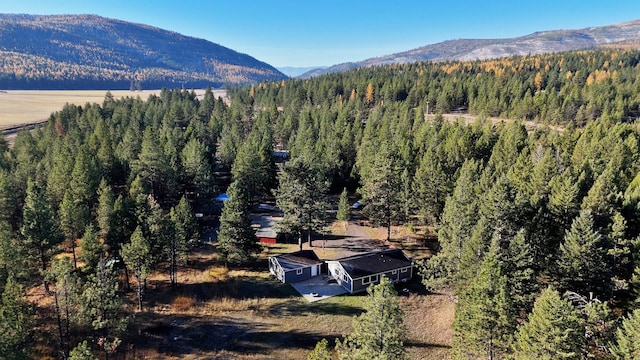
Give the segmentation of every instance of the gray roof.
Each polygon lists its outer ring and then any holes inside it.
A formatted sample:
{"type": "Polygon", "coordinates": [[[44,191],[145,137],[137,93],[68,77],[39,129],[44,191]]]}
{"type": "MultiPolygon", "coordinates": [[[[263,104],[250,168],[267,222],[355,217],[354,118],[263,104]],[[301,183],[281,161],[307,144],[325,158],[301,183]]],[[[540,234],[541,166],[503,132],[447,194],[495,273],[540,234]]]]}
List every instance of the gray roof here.
{"type": "Polygon", "coordinates": [[[322,264],[317,255],[313,250],[305,250],[301,251],[280,255],[274,257],[278,262],[284,271],[288,271],[306,267],[309,267],[313,265],[322,264]]]}
{"type": "Polygon", "coordinates": [[[277,234],[274,228],[276,222],[282,220],[282,216],[273,216],[270,214],[263,214],[261,215],[252,215],[251,219],[253,227],[257,227],[256,236],[260,238],[276,238],[277,234]]]}
{"type": "Polygon", "coordinates": [[[369,253],[363,255],[359,255],[337,260],[342,266],[352,279],[383,273],[401,268],[412,266],[411,260],[406,256],[402,250],[394,249],[387,250],[369,253]]]}

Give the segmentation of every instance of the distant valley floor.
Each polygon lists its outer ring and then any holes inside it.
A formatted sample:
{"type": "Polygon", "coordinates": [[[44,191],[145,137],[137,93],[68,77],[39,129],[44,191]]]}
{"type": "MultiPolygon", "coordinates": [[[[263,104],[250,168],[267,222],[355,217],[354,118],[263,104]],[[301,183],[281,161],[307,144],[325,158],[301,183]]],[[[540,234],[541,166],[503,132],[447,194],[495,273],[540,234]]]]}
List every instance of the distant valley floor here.
{"type": "MultiPolygon", "coordinates": [[[[87,103],[95,103],[102,104],[107,90],[0,90],[0,130],[20,125],[34,123],[46,120],[52,112],[61,110],[66,103],[72,103],[78,105],[83,105],[87,103]]],[[[140,91],[118,90],[111,91],[114,98],[131,97],[139,97],[145,101],[152,94],[158,95],[162,90],[146,90],[140,91]]],[[[215,97],[226,97],[226,90],[214,90],[215,97]]],[[[204,94],[205,90],[194,90],[199,97],[204,94]]]]}

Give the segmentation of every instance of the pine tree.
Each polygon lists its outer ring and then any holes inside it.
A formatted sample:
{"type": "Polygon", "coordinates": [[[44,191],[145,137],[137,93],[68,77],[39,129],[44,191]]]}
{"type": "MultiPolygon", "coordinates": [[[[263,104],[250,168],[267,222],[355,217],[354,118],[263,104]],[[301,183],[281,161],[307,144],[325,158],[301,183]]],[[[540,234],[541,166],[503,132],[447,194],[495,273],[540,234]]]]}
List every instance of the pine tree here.
{"type": "Polygon", "coordinates": [[[53,208],[57,208],[62,201],[65,193],[69,190],[71,173],[74,166],[74,161],[72,151],[69,144],[61,144],[55,149],[50,170],[47,175],[46,190],[49,196],[52,200],[53,208]]]}
{"type": "Polygon", "coordinates": [[[151,249],[147,239],[144,236],[141,227],[138,226],[131,236],[131,239],[129,243],[123,245],[120,251],[120,255],[126,265],[133,273],[137,283],[137,293],[138,307],[139,311],[142,311],[142,297],[144,281],[146,280],[150,270],[150,257],[151,249]]]}
{"type": "Polygon", "coordinates": [[[448,197],[446,201],[438,234],[441,250],[438,254],[429,259],[422,270],[424,284],[430,288],[445,283],[450,283],[457,277],[460,269],[460,260],[462,256],[463,245],[471,236],[472,230],[477,221],[478,204],[475,189],[479,179],[479,163],[474,160],[470,160],[463,163],[453,194],[448,197]]]}
{"type": "Polygon", "coordinates": [[[571,219],[574,219],[578,215],[579,209],[578,197],[579,195],[579,185],[576,179],[571,175],[569,171],[565,171],[564,173],[553,178],[550,183],[551,191],[549,202],[549,208],[554,216],[558,225],[561,226],[559,230],[563,231],[568,230],[571,224],[571,219]]]}
{"type": "Polygon", "coordinates": [[[595,222],[598,226],[603,227],[607,224],[609,219],[621,208],[622,198],[622,193],[616,188],[616,178],[613,170],[608,167],[595,181],[589,190],[587,195],[583,200],[581,206],[582,210],[590,210],[595,222]]]}
{"type": "Polygon", "coordinates": [[[634,268],[634,271],[629,282],[629,292],[631,296],[635,299],[634,302],[636,306],[640,305],[640,265],[639,265],[634,268]]]}
{"type": "Polygon", "coordinates": [[[16,221],[17,203],[16,195],[13,182],[11,176],[4,170],[0,168],[0,221],[6,221],[14,225],[16,221]]]}
{"type": "Polygon", "coordinates": [[[640,359],[640,309],[636,309],[626,318],[622,322],[617,330],[615,344],[611,345],[610,350],[616,359],[623,360],[636,359],[640,359]]]}
{"type": "Polygon", "coordinates": [[[454,332],[452,344],[452,355],[454,359],[483,358],[494,359],[503,358],[508,350],[509,338],[515,322],[508,289],[507,276],[502,274],[502,263],[499,258],[500,252],[497,238],[494,238],[490,248],[483,261],[477,275],[459,295],[455,313],[455,317],[453,326],[454,332]]]}
{"type": "Polygon", "coordinates": [[[306,232],[309,245],[312,246],[312,231],[322,231],[327,224],[327,212],[329,205],[327,195],[329,183],[320,169],[312,163],[310,159],[298,157],[287,163],[279,177],[279,185],[275,193],[277,206],[284,212],[284,218],[278,223],[279,228],[285,232],[298,234],[300,250],[302,247],[302,232],[306,232]]]}
{"type": "Polygon", "coordinates": [[[526,146],[527,131],[523,124],[519,122],[508,122],[499,132],[499,136],[497,141],[493,148],[491,156],[487,164],[487,168],[491,169],[489,173],[495,179],[500,176],[507,173],[510,168],[515,164],[521,151],[526,146]]]}
{"type": "Polygon", "coordinates": [[[165,247],[165,253],[169,261],[170,271],[170,277],[172,286],[177,285],[177,274],[178,266],[186,263],[188,247],[188,242],[192,239],[199,239],[198,230],[196,220],[190,205],[186,198],[183,196],[177,206],[171,209],[170,214],[170,218],[173,224],[174,232],[174,236],[168,237],[168,241],[165,247]]]}
{"type": "MultiPolygon", "coordinates": [[[[25,248],[32,249],[36,253],[35,255],[40,264],[40,268],[43,275],[46,271],[55,246],[62,241],[62,237],[59,232],[58,227],[53,217],[53,212],[40,185],[30,180],[27,187],[27,194],[23,210],[23,222],[20,231],[25,243],[25,248]]],[[[45,279],[44,284],[45,291],[49,293],[48,283],[45,279]]]]}
{"type": "Polygon", "coordinates": [[[586,297],[573,293],[569,292],[564,295],[571,300],[583,316],[585,332],[585,347],[584,351],[587,358],[610,358],[605,346],[612,342],[615,330],[614,325],[616,320],[607,302],[601,302],[598,298],[586,297]]]}
{"type": "Polygon", "coordinates": [[[96,342],[100,345],[107,359],[111,353],[113,353],[122,342],[121,337],[125,332],[128,325],[131,319],[122,307],[123,301],[118,292],[118,284],[116,274],[112,267],[101,261],[96,269],[96,273],[89,276],[83,288],[78,315],[82,324],[93,329],[96,342]]]}
{"type": "Polygon", "coordinates": [[[62,257],[53,262],[51,268],[47,274],[47,278],[56,286],[53,292],[54,302],[54,307],[57,323],[57,330],[58,342],[62,358],[68,358],[71,348],[71,326],[74,321],[73,318],[77,312],[79,287],[79,281],[73,270],[73,266],[67,257],[62,257]]]}
{"type": "Polygon", "coordinates": [[[84,148],[80,148],[76,155],[73,169],[72,169],[69,186],[73,199],[84,212],[80,214],[84,222],[82,230],[90,218],[90,210],[93,205],[99,178],[97,170],[94,162],[84,148]]]}
{"type": "Polygon", "coordinates": [[[329,348],[327,339],[323,339],[317,343],[315,347],[308,356],[306,360],[331,360],[331,351],[329,348]]]}
{"type": "Polygon", "coordinates": [[[113,206],[113,213],[109,227],[109,232],[106,238],[106,242],[108,246],[108,251],[111,256],[119,257],[119,250],[124,243],[128,241],[136,225],[133,215],[132,205],[129,199],[121,195],[119,195],[116,199],[113,206]]]}
{"type": "Polygon", "coordinates": [[[93,354],[89,345],[85,339],[84,341],[78,344],[70,353],[69,360],[98,360],[98,358],[93,354]]]}
{"type": "Polygon", "coordinates": [[[272,143],[268,134],[259,132],[262,131],[256,126],[251,132],[246,140],[239,148],[232,167],[232,173],[234,181],[238,181],[247,192],[248,200],[252,203],[262,196],[267,195],[275,180],[275,164],[273,161],[272,143]]]}
{"type": "Polygon", "coordinates": [[[85,272],[94,273],[101,259],[105,258],[105,253],[103,245],[98,238],[98,234],[93,225],[89,224],[86,228],[80,245],[81,251],[80,259],[85,263],[85,272]]]}
{"type": "Polygon", "coordinates": [[[28,359],[32,345],[31,333],[34,320],[32,308],[25,298],[24,293],[21,287],[11,275],[6,281],[2,295],[0,305],[0,357],[7,359],[28,359]]]}
{"type": "Polygon", "coordinates": [[[19,240],[16,235],[12,230],[10,224],[5,221],[0,220],[0,279],[5,279],[11,276],[17,279],[24,277],[29,273],[28,258],[25,253],[25,249],[20,245],[19,240]]]}
{"type": "Polygon", "coordinates": [[[518,220],[520,217],[518,205],[516,203],[516,192],[507,176],[500,176],[489,190],[484,195],[480,202],[479,212],[486,217],[492,227],[494,233],[502,240],[507,240],[513,237],[519,228],[518,220]]]}
{"type": "Polygon", "coordinates": [[[346,188],[344,188],[340,196],[338,204],[338,209],[336,218],[340,221],[348,221],[350,218],[350,208],[348,200],[347,192],[346,188]]]}
{"type": "Polygon", "coordinates": [[[220,218],[220,228],[218,234],[218,248],[223,259],[227,262],[234,264],[240,264],[248,262],[259,249],[255,233],[251,226],[251,220],[249,210],[247,194],[238,182],[233,182],[229,187],[227,191],[229,198],[225,203],[220,218]]]}
{"type": "Polygon", "coordinates": [[[439,160],[436,157],[435,151],[430,148],[426,152],[422,158],[414,176],[413,188],[418,215],[422,220],[431,225],[435,225],[439,220],[443,210],[446,198],[450,191],[451,182],[446,175],[439,160]]]}
{"type": "Polygon", "coordinates": [[[522,228],[510,241],[505,256],[503,257],[504,265],[504,274],[508,274],[507,280],[511,299],[515,309],[527,313],[531,310],[538,288],[534,269],[534,260],[531,254],[531,247],[527,240],[525,231],[522,228]]]}
{"type": "Polygon", "coordinates": [[[397,300],[395,290],[389,279],[383,276],[379,284],[371,286],[367,289],[368,295],[365,304],[365,312],[353,319],[353,331],[344,337],[342,343],[338,340],[336,346],[340,359],[349,360],[397,360],[406,358],[406,351],[403,344],[406,335],[406,329],[403,323],[403,313],[397,300]]]}
{"type": "Polygon", "coordinates": [[[401,172],[398,159],[393,155],[388,147],[383,145],[376,154],[366,172],[361,175],[362,186],[359,190],[363,201],[366,205],[362,212],[371,220],[372,224],[386,227],[387,231],[387,241],[390,241],[392,224],[402,217],[402,205],[405,199],[401,199],[401,172]]]}
{"type": "Polygon", "coordinates": [[[198,139],[192,137],[185,145],[181,153],[181,159],[182,167],[189,189],[195,192],[200,196],[205,196],[210,193],[213,182],[211,166],[207,157],[209,151],[206,145],[198,139]]]}
{"type": "Polygon", "coordinates": [[[167,246],[170,242],[175,240],[175,228],[174,224],[169,217],[165,216],[165,213],[152,195],[146,196],[146,204],[141,207],[143,211],[139,214],[140,226],[143,234],[149,246],[149,254],[148,265],[152,267],[159,263],[164,257],[167,246]]]}
{"type": "Polygon", "coordinates": [[[633,247],[631,239],[627,239],[626,233],[627,227],[627,220],[618,212],[616,212],[613,217],[609,233],[607,237],[610,247],[607,254],[610,259],[613,268],[612,273],[613,277],[612,281],[627,279],[631,278],[632,268],[632,249],[633,247]]]}
{"type": "Polygon", "coordinates": [[[544,360],[567,359],[582,359],[582,351],[584,344],[584,328],[580,315],[569,301],[561,298],[559,293],[553,288],[544,289],[536,301],[532,313],[528,316],[528,321],[519,328],[514,341],[514,360],[526,360],[535,359],[544,360]]]}
{"type": "Polygon", "coordinates": [[[115,198],[112,190],[105,179],[103,178],[100,183],[98,189],[98,202],[96,210],[96,219],[101,236],[107,238],[109,235],[113,221],[113,217],[115,198]]]}
{"type": "Polygon", "coordinates": [[[568,290],[584,292],[594,291],[601,292],[608,286],[606,281],[605,260],[606,250],[602,248],[601,235],[594,228],[593,218],[589,210],[583,210],[580,214],[573,222],[570,230],[566,231],[564,242],[560,245],[558,261],[557,263],[558,269],[559,279],[563,289],[568,290]]]}
{"type": "Polygon", "coordinates": [[[174,182],[175,181],[174,174],[169,160],[165,154],[159,141],[159,137],[157,131],[150,127],[145,130],[141,145],[141,149],[137,159],[131,163],[132,171],[142,179],[149,188],[152,194],[158,198],[163,200],[171,197],[172,193],[175,189],[174,182]]]}
{"type": "Polygon", "coordinates": [[[76,254],[76,241],[81,231],[85,228],[88,221],[89,212],[85,205],[78,201],[75,201],[72,193],[69,189],[65,194],[59,209],[60,227],[66,238],[69,242],[73,258],[74,267],[77,267],[76,254]]]}
{"type": "Polygon", "coordinates": [[[490,222],[482,215],[473,228],[469,239],[463,242],[460,256],[459,269],[457,273],[454,277],[456,289],[465,289],[470,282],[474,282],[486,254],[491,244],[494,237],[493,230],[490,222]]]}

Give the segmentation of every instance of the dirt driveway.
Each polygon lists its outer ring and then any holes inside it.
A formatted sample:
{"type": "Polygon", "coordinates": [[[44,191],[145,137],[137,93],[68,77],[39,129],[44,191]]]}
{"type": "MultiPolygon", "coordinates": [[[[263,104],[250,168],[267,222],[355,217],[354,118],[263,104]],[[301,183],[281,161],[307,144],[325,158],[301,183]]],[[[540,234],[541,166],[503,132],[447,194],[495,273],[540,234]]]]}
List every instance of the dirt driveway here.
{"type": "Polygon", "coordinates": [[[383,241],[372,238],[370,232],[372,229],[368,227],[360,225],[360,220],[357,219],[349,221],[346,225],[346,230],[341,229],[340,233],[345,233],[342,235],[329,235],[324,237],[324,239],[315,239],[313,242],[313,247],[309,247],[307,242],[304,242],[303,249],[311,249],[317,252],[322,259],[331,260],[347,257],[377,250],[382,250],[387,248],[383,241]]]}

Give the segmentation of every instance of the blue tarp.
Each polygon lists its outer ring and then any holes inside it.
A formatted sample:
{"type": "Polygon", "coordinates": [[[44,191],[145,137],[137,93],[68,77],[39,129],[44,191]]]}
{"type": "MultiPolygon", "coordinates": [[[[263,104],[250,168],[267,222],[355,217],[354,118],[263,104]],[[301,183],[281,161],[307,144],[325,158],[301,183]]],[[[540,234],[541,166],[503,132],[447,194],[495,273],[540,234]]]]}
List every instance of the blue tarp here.
{"type": "Polygon", "coordinates": [[[223,193],[219,195],[215,198],[215,201],[221,201],[223,202],[229,200],[229,196],[225,193],[223,193]]]}

